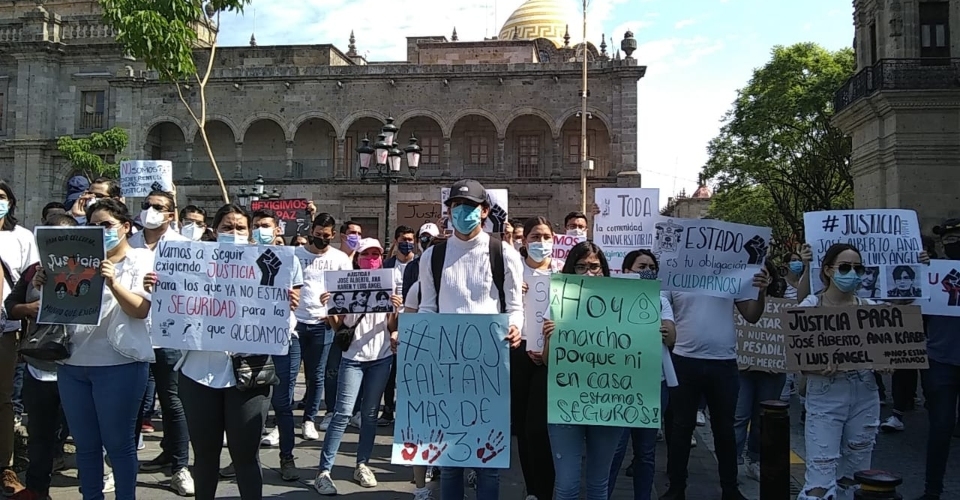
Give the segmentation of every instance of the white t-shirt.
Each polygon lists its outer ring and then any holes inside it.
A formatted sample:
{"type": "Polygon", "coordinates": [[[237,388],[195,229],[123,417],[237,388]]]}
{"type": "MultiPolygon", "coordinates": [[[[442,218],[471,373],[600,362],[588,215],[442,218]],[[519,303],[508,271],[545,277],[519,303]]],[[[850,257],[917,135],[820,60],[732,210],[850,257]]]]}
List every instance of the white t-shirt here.
{"type": "MultiPolygon", "coordinates": [[[[79,325],[70,327],[71,331],[72,352],[70,357],[63,364],[79,366],[113,366],[138,361],[154,362],[154,355],[151,343],[148,320],[131,318],[122,310],[109,288],[105,286],[103,294],[100,326],[79,325]]],[[[146,249],[129,248],[123,260],[115,264],[116,280],[126,289],[149,300],[151,296],[143,288],[143,279],[146,273],[151,272],[154,266],[154,252],[146,249]]]]}
{"type": "MultiPolygon", "coordinates": [[[[344,358],[359,362],[366,362],[379,360],[392,356],[390,341],[390,333],[387,328],[387,319],[388,313],[366,313],[355,330],[354,338],[347,350],[342,353],[344,358]]],[[[361,315],[357,314],[345,315],[344,322],[345,326],[354,326],[361,315]]]]}
{"type": "MultiPolygon", "coordinates": [[[[699,359],[726,360],[736,359],[737,349],[737,338],[734,326],[734,299],[717,297],[687,292],[670,291],[665,293],[672,308],[677,334],[677,339],[672,353],[680,356],[699,359]]],[[[737,301],[741,302],[749,299],[737,301]]]]}
{"type": "MultiPolygon", "coordinates": [[[[131,247],[136,248],[149,249],[145,240],[144,231],[140,231],[128,237],[128,243],[131,247]]],[[[161,237],[159,241],[192,241],[168,226],[164,233],[161,237]]]]}
{"type": "MultiPolygon", "coordinates": [[[[5,301],[13,288],[10,283],[16,284],[19,280],[21,275],[33,264],[39,261],[38,247],[33,234],[22,226],[17,225],[10,231],[0,231],[0,258],[5,264],[10,273],[9,280],[3,280],[1,301],[5,301]]],[[[19,330],[21,326],[20,320],[7,320],[0,328],[1,332],[10,332],[19,330]]]]}
{"type": "Polygon", "coordinates": [[[784,293],[784,298],[789,299],[796,300],[797,298],[798,292],[797,288],[796,288],[789,283],[786,284],[786,289],[784,293]]]}
{"type": "Polygon", "coordinates": [[[410,309],[419,310],[420,300],[420,285],[419,281],[413,284],[410,288],[408,292],[407,296],[404,302],[405,309],[410,309]]]}
{"type": "Polygon", "coordinates": [[[324,271],[333,270],[353,270],[353,263],[343,252],[332,247],[327,247],[326,251],[320,254],[314,254],[302,246],[295,249],[295,256],[300,262],[302,267],[303,285],[301,289],[300,303],[295,315],[297,321],[307,324],[320,324],[326,317],[328,308],[320,303],[320,296],[325,292],[324,277],[324,271]]]}

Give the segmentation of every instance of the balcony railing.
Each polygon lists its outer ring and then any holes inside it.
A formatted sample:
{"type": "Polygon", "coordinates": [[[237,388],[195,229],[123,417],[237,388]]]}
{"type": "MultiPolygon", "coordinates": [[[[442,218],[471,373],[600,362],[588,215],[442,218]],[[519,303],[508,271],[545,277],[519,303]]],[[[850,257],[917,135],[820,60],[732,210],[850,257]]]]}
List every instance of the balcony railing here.
{"type": "Polygon", "coordinates": [[[100,112],[96,112],[92,113],[82,113],[80,128],[83,130],[99,130],[104,128],[104,113],[100,112]]]}
{"type": "Polygon", "coordinates": [[[859,100],[885,90],[939,90],[960,89],[960,59],[932,58],[920,58],[916,59],[886,59],[878,61],[874,66],[865,68],[853,76],[834,94],[834,111],[839,112],[859,100]]]}

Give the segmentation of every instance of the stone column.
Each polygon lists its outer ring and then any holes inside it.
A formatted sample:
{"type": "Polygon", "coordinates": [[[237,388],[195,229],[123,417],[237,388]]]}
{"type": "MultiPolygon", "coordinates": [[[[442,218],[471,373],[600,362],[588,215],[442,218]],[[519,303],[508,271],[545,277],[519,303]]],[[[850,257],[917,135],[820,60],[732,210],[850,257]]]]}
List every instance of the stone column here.
{"type": "Polygon", "coordinates": [[[292,141],[286,141],[286,169],[285,178],[293,178],[293,166],[294,144],[292,141]]]}
{"type": "Polygon", "coordinates": [[[451,137],[444,137],[443,140],[442,163],[443,167],[442,176],[447,177],[451,176],[451,137]]]}
{"type": "Polygon", "coordinates": [[[495,160],[495,168],[498,175],[503,176],[505,173],[505,137],[497,137],[497,150],[495,160]]]}
{"type": "Polygon", "coordinates": [[[186,167],[183,179],[192,179],[193,175],[193,142],[186,144],[185,150],[186,156],[186,167]]]}
{"type": "Polygon", "coordinates": [[[563,158],[562,151],[561,136],[553,137],[552,146],[552,154],[553,164],[551,173],[551,177],[560,177],[562,174],[563,158]]]}
{"type": "Polygon", "coordinates": [[[346,158],[345,138],[336,138],[336,144],[335,163],[333,169],[333,176],[337,179],[342,179],[346,178],[348,168],[346,158]]]}
{"type": "Polygon", "coordinates": [[[243,162],[243,146],[242,142],[235,142],[235,169],[234,178],[243,178],[243,170],[242,166],[243,162]]]}

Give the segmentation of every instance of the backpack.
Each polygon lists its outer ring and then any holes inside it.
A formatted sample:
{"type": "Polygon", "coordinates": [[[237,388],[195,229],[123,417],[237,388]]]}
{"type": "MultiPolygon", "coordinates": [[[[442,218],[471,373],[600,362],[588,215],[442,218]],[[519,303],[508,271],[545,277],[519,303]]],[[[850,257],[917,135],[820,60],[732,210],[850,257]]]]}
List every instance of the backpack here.
{"type": "MultiPolygon", "coordinates": [[[[504,263],[502,242],[499,237],[491,235],[489,239],[489,252],[494,284],[497,288],[498,294],[500,313],[506,313],[504,286],[505,278],[505,267],[504,263]]],[[[446,241],[433,245],[433,252],[431,256],[431,266],[434,284],[437,295],[437,307],[439,312],[439,298],[441,285],[442,273],[445,261],[446,241]]]]}

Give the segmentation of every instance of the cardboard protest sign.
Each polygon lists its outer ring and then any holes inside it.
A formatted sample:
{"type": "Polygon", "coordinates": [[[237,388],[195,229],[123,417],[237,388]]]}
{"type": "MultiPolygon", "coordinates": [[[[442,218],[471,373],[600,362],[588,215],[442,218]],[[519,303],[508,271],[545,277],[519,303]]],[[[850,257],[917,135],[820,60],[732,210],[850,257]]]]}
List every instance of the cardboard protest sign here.
{"type": "Polygon", "coordinates": [[[327,271],[323,274],[326,290],[332,295],[327,305],[329,315],[337,315],[359,313],[394,312],[395,309],[390,297],[395,293],[394,269],[327,271]]]}
{"type": "Polygon", "coordinates": [[[556,324],[549,345],[548,372],[548,424],[595,425],[622,427],[659,428],[661,421],[660,395],[662,370],[661,351],[659,282],[654,280],[629,280],[554,273],[551,277],[550,316],[556,324]]]}
{"type": "MultiPolygon", "coordinates": [[[[486,189],[487,196],[487,200],[490,205],[490,214],[484,225],[484,231],[490,233],[504,233],[508,216],[508,189],[486,189]]],[[[453,227],[450,221],[450,217],[449,210],[445,203],[449,195],[449,188],[441,188],[441,216],[444,223],[442,227],[448,232],[453,232],[453,227]]]]}
{"type": "Polygon", "coordinates": [[[44,324],[85,325],[99,325],[100,321],[104,284],[100,271],[101,262],[105,259],[104,232],[103,227],[38,227],[34,230],[42,265],[46,274],[46,282],[41,291],[40,308],[37,323],[44,324]]]}
{"type": "Polygon", "coordinates": [[[656,223],[653,252],[658,255],[663,290],[682,291],[734,299],[756,299],[760,291],[752,285],[754,275],[762,269],[766,257],[772,229],[705,219],[672,219],[662,219],[656,223]]]}
{"type": "Polygon", "coordinates": [[[542,352],[544,344],[543,331],[543,322],[549,311],[550,275],[525,277],[525,282],[528,287],[527,292],[523,294],[524,322],[522,333],[523,339],[527,342],[526,347],[527,351],[542,352]]]}
{"type": "MultiPolygon", "coordinates": [[[[928,296],[923,281],[924,267],[917,261],[922,248],[917,213],[911,210],[889,209],[868,209],[809,212],[804,214],[805,234],[806,241],[811,245],[814,257],[811,267],[812,276],[818,276],[824,254],[833,243],[849,243],[860,251],[863,265],[867,268],[857,295],[863,298],[878,299],[921,298],[928,296]]],[[[823,286],[818,278],[811,282],[813,294],[818,292],[823,286]]]]}
{"type": "Polygon", "coordinates": [[[566,260],[568,254],[573,247],[582,242],[587,240],[585,236],[574,236],[563,234],[555,233],[553,239],[553,248],[551,258],[557,262],[558,268],[562,268],[566,260]]]}
{"type": "Polygon", "coordinates": [[[629,252],[643,248],[652,248],[654,243],[654,224],[660,218],[658,208],[659,190],[647,188],[597,188],[595,194],[595,200],[601,211],[594,217],[593,240],[603,251],[609,263],[611,273],[618,274],[622,269],[623,258],[629,252]]]}
{"type": "Polygon", "coordinates": [[[430,314],[400,314],[399,319],[399,344],[397,356],[397,409],[391,462],[396,464],[427,465],[479,468],[509,468],[511,452],[510,421],[510,377],[509,348],[505,340],[508,329],[508,315],[430,314]]]}
{"type": "Polygon", "coordinates": [[[960,316],[960,261],[942,260],[931,260],[930,266],[922,266],[923,276],[922,282],[926,287],[929,300],[917,301],[924,314],[943,316],[960,316]]]}
{"type": "Polygon", "coordinates": [[[849,370],[898,368],[907,369],[924,369],[928,367],[926,341],[920,308],[916,306],[863,305],[836,308],[820,307],[785,309],[779,315],[787,331],[788,371],[818,371],[832,367],[839,371],[849,370]]]}
{"type": "Polygon", "coordinates": [[[152,295],[152,338],[156,346],[183,350],[216,351],[250,354],[286,354],[290,337],[290,309],[288,293],[291,288],[295,271],[293,248],[280,246],[242,246],[226,243],[161,241],[157,245],[154,269],[159,281],[152,295]]]}
{"type": "Polygon", "coordinates": [[[120,167],[120,174],[121,194],[126,197],[147,197],[151,191],[157,190],[169,192],[173,192],[174,188],[173,179],[173,166],[171,161],[161,160],[142,160],[138,161],[122,161],[120,167]]]}
{"type": "Polygon", "coordinates": [[[436,223],[442,218],[440,204],[436,203],[420,202],[401,202],[397,204],[397,226],[407,226],[417,231],[424,223],[436,223]]]}
{"type": "Polygon", "coordinates": [[[741,316],[738,309],[734,305],[734,322],[738,340],[737,351],[738,364],[741,370],[745,369],[781,373],[787,373],[786,325],[781,312],[788,308],[794,308],[798,304],[795,300],[766,297],[764,316],[755,324],[750,323],[741,316]]]}
{"type": "Polygon", "coordinates": [[[270,209],[276,212],[280,220],[277,221],[281,229],[281,234],[285,237],[289,237],[299,235],[306,235],[311,226],[312,222],[307,211],[309,200],[303,199],[272,199],[268,200],[260,200],[251,202],[251,212],[262,209],[270,209]]]}

